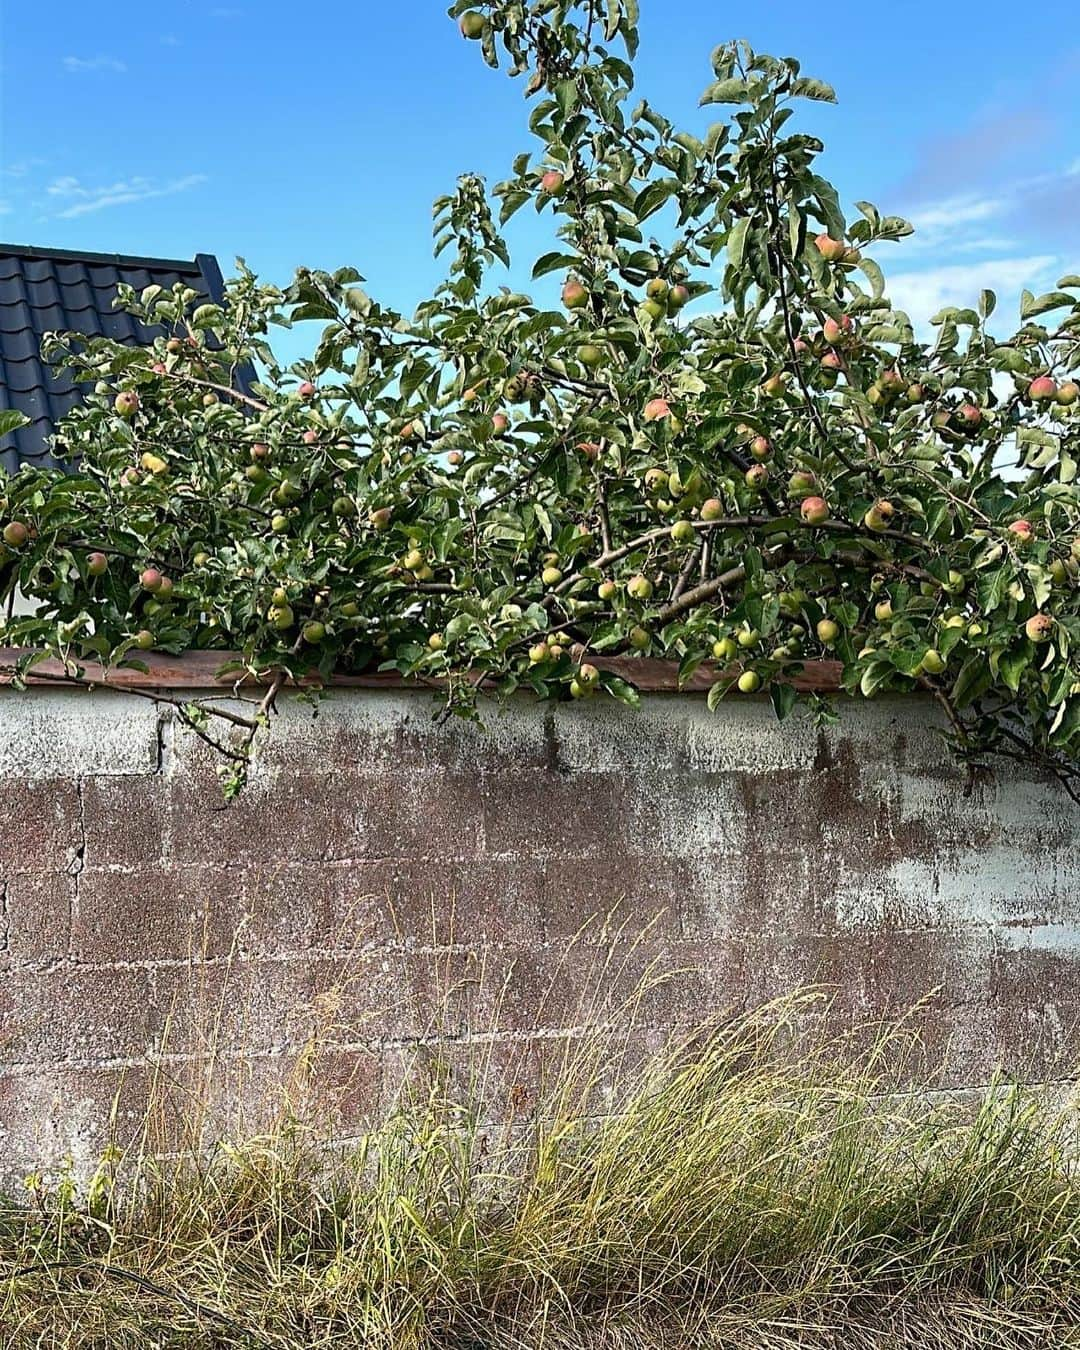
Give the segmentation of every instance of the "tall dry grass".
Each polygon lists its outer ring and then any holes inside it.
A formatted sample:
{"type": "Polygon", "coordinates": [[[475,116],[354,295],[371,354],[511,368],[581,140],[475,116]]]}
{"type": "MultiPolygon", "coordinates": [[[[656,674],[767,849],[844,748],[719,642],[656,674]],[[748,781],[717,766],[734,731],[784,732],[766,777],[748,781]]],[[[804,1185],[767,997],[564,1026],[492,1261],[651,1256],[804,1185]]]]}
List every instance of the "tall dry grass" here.
{"type": "Polygon", "coordinates": [[[915,1033],[902,1026],[834,1039],[818,993],[804,992],[736,1020],[665,1040],[645,1056],[625,1009],[612,1027],[554,1039],[527,1101],[508,1070],[506,1040],[424,1037],[403,1062],[396,1102],[333,1144],[324,1110],[303,1087],[333,1034],[326,1017],[295,1066],[294,1089],[261,1130],[219,1130],[209,1106],[210,1078],[191,1085],[182,1107],[162,1074],[136,1137],[109,1149],[92,1177],[35,1178],[29,1194],[0,1208],[0,1346],[183,1350],[519,1347],[714,1348],[869,1347],[1042,1347],[1080,1345],[1080,1189],[1076,1174],[1078,1108],[1000,1081],[978,1100],[897,1090],[897,1066],[919,1050],[915,1033]]]}

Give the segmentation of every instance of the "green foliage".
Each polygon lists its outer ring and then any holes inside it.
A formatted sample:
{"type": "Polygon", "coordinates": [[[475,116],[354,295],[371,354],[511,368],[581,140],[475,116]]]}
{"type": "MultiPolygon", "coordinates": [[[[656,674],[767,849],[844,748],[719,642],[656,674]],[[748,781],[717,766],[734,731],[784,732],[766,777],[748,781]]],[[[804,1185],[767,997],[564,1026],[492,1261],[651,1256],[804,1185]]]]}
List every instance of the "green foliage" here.
{"type": "Polygon", "coordinates": [[[873,246],[911,233],[909,224],[862,201],[852,223],[814,164],[822,144],[792,120],[799,107],[835,97],[828,86],[740,43],[717,47],[702,103],[729,109],[728,119],[691,134],[632,96],[636,3],[496,0],[451,7],[488,62],[524,78],[535,145],[491,193],[472,175],[435,203],[436,251],[449,257],[447,281],[409,318],[377,303],[354,270],[300,271],[286,290],[260,284],[242,264],[221,308],[154,288],[123,303],[167,334],[143,352],[100,339],[54,346],[90,391],[61,434],[80,469],[68,477],[28,469],[4,485],[3,520],[32,526],[32,538],[7,550],[2,581],[41,602],[36,616],[8,623],[7,642],[117,663],[142,648],[235,650],[249,669],[390,670],[444,682],[449,707],[468,713],[481,683],[504,694],[525,687],[544,697],[634,696],[630,683],[603,670],[595,683],[579,679],[582,661],[646,653],[696,669],[731,637],[740,661],[719,674],[715,704],[744,672],[743,689],[770,688],[779,715],[791,713],[790,681],[808,660],[837,660],[849,693],[931,689],[949,712],[955,749],[970,761],[990,753],[1033,759],[1071,780],[1080,747],[1077,447],[1080,278],[1066,275],[1050,295],[1024,298],[1022,327],[1004,340],[986,328],[996,298],[938,313],[933,344],[918,341],[910,316],[892,308],[873,246]],[[491,280],[510,258],[501,227],[526,206],[550,220],[556,239],[531,270],[569,283],[556,309],[491,280]],[[311,358],[282,369],[268,340],[273,325],[322,324],[311,358]],[[155,595],[137,581],[146,566],[166,574],[172,589],[155,595]],[[104,575],[88,575],[92,551],[108,556],[104,575]],[[237,377],[250,366],[260,377],[249,393],[237,377]],[[823,619],[839,631],[822,643],[823,619]]]}

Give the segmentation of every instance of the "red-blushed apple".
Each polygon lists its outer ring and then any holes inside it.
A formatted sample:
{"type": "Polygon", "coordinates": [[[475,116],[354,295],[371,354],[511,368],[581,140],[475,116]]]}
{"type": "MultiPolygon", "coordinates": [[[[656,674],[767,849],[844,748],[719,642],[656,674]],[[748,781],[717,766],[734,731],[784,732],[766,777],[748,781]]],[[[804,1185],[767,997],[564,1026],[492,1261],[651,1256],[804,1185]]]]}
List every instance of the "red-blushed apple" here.
{"type": "Polygon", "coordinates": [[[93,577],[99,577],[105,574],[108,569],[108,558],[104,553],[97,551],[89,554],[87,558],[87,574],[93,577]]]}
{"type": "Polygon", "coordinates": [[[1055,400],[1059,406],[1072,406],[1080,397],[1080,385],[1070,380],[1062,383],[1057,389],[1055,400]]]}
{"type": "Polygon", "coordinates": [[[305,445],[312,445],[318,441],[319,437],[317,430],[308,428],[302,434],[302,440],[305,445]]]}
{"type": "Polygon", "coordinates": [[[769,478],[769,471],[765,464],[755,463],[748,468],[743,476],[747,487],[754,492],[762,491],[769,478]]]}
{"type": "Polygon", "coordinates": [[[842,240],[838,240],[823,232],[816,236],[815,245],[824,260],[831,263],[841,262],[846,252],[846,246],[842,240]]]}
{"type": "Polygon", "coordinates": [[[1029,521],[1025,519],[1020,519],[1011,523],[1008,527],[1008,532],[1017,546],[1025,546],[1031,543],[1035,537],[1035,530],[1029,521]]]}
{"type": "Polygon", "coordinates": [[[793,341],[792,348],[796,355],[803,355],[811,350],[810,346],[805,340],[800,337],[793,341]]]}
{"type": "Polygon", "coordinates": [[[700,516],[702,521],[710,523],[722,519],[724,514],[724,510],[722,502],[716,498],[709,498],[702,505],[700,509],[700,516]]]}
{"type": "Polygon", "coordinates": [[[749,449],[751,456],[756,460],[760,462],[768,461],[772,457],[773,449],[771,441],[763,435],[758,435],[750,442],[749,449]]]}
{"type": "Polygon", "coordinates": [[[555,196],[562,194],[565,184],[565,176],[561,171],[551,169],[545,172],[542,176],[540,182],[541,189],[546,195],[555,196]]]}
{"type": "Polygon", "coordinates": [[[958,426],[970,433],[974,433],[981,427],[983,420],[983,414],[981,409],[972,403],[965,403],[958,408],[955,417],[958,426]]]}
{"type": "Polygon", "coordinates": [[[562,290],[562,303],[566,309],[575,310],[582,308],[588,303],[589,293],[582,283],[576,279],[570,278],[565,283],[562,290]]]}
{"type": "Polygon", "coordinates": [[[1028,391],[1030,399],[1035,402],[1049,402],[1054,400],[1058,392],[1057,381],[1046,375],[1037,377],[1031,381],[1028,391]]]}
{"type": "Polygon", "coordinates": [[[314,397],[316,393],[316,387],[311,381],[304,381],[298,386],[297,391],[298,396],[303,399],[308,400],[314,397]]]}
{"type": "Polygon", "coordinates": [[[671,409],[667,399],[657,397],[647,402],[643,411],[644,421],[658,421],[671,416],[671,409]]]}
{"type": "Polygon", "coordinates": [[[458,450],[450,450],[447,455],[447,462],[452,467],[457,467],[463,462],[464,456],[462,452],[458,450]]]}
{"type": "Polygon", "coordinates": [[[255,462],[266,460],[270,455],[270,447],[264,443],[257,443],[252,445],[249,452],[251,460],[255,462]]]}
{"type": "Polygon", "coordinates": [[[154,593],[159,600],[163,600],[168,599],[172,595],[174,588],[174,583],[168,576],[162,576],[158,585],[154,593]]]}
{"type": "Polygon", "coordinates": [[[853,320],[847,315],[842,315],[838,320],[830,317],[825,320],[822,331],[825,341],[831,345],[835,345],[851,334],[854,328],[853,320]]]}
{"type": "Polygon", "coordinates": [[[151,593],[155,593],[159,588],[164,577],[158,568],[148,567],[142,571],[139,578],[142,589],[151,593]]]}
{"type": "Polygon", "coordinates": [[[608,579],[601,582],[597,588],[597,594],[599,599],[605,602],[611,600],[617,594],[617,584],[612,580],[608,579]]]}
{"type": "Polygon", "coordinates": [[[838,372],[844,370],[844,362],[842,357],[838,352],[830,350],[823,355],[820,363],[823,369],[838,372]]]}
{"type": "Polygon", "coordinates": [[[761,384],[762,391],[767,397],[774,398],[783,396],[786,391],[788,378],[786,372],[772,374],[761,384]]]}
{"type": "Polygon", "coordinates": [[[27,543],[30,537],[30,531],[26,524],[21,521],[16,520],[8,523],[3,529],[2,536],[4,543],[12,548],[21,548],[27,543]]]}
{"type": "Polygon", "coordinates": [[[122,391],[114,398],[114,408],[118,415],[127,420],[134,417],[140,405],[139,395],[134,391],[122,391]]]}
{"type": "Polygon", "coordinates": [[[829,519],[829,507],[823,498],[815,495],[805,498],[800,504],[800,515],[804,522],[811,525],[820,525],[829,519]]]}
{"type": "Polygon", "coordinates": [[[689,290],[685,285],[675,284],[669,291],[667,297],[667,303],[669,311],[678,313],[691,299],[689,290]]]}
{"type": "Polygon", "coordinates": [[[165,364],[161,362],[155,362],[151,368],[153,372],[158,375],[163,375],[167,373],[167,368],[165,364]]]}
{"type": "Polygon", "coordinates": [[[504,413],[498,412],[492,415],[492,434],[496,437],[501,437],[505,435],[509,428],[510,424],[508,416],[504,413]]]}
{"type": "Polygon", "coordinates": [[[577,451],[590,461],[594,461],[598,460],[601,454],[601,447],[598,442],[587,441],[578,443],[576,447],[577,451]]]}
{"type": "Polygon", "coordinates": [[[369,523],[373,529],[378,532],[382,532],[389,528],[391,522],[393,511],[392,507],[381,507],[371,512],[369,516],[369,523]]]}
{"type": "Polygon", "coordinates": [[[1028,639],[1037,644],[1048,641],[1054,630],[1054,620],[1050,615],[1043,613],[1038,613],[1028,619],[1025,624],[1025,632],[1028,639]]]}

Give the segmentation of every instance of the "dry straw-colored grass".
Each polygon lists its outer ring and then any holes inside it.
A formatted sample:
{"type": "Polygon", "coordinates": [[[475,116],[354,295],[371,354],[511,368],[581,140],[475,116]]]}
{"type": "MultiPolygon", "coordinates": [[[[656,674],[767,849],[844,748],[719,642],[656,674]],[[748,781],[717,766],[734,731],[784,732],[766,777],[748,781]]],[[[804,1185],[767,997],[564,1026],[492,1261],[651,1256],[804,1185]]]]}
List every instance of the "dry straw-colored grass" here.
{"type": "Polygon", "coordinates": [[[347,1347],[592,1350],[757,1350],[1080,1346],[1080,1187],[1075,1176],[1078,1109],[999,1082],[978,1102],[896,1091],[897,1065],[919,1047],[905,1027],[831,1040],[820,993],[806,992],[739,1019],[668,1039],[643,1059],[631,1010],[621,1009],[609,1028],[553,1040],[542,1084],[524,1105],[506,1074],[506,1045],[495,1038],[425,1039],[406,1066],[396,1107],[361,1124],[349,1141],[327,1144],[326,1101],[302,1090],[334,1030],[323,1021],[294,1068],[293,1091],[261,1130],[222,1129],[210,1110],[210,1077],[187,1097],[182,1122],[162,1077],[137,1138],[108,1152],[92,1178],[39,1178],[27,1197],[0,1210],[0,1347],[343,1350],[347,1347]]]}

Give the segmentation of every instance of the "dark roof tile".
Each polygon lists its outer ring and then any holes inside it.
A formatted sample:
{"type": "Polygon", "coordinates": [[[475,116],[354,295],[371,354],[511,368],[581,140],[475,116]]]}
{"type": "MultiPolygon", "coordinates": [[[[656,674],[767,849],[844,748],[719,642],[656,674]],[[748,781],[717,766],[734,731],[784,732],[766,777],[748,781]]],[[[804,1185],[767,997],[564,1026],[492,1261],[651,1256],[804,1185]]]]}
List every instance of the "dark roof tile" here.
{"type": "Polygon", "coordinates": [[[192,262],[0,245],[0,410],[16,409],[31,419],[30,424],[0,440],[0,469],[14,472],[21,462],[53,464],[49,449],[56,422],[79,400],[80,391],[65,373],[54,370],[40,356],[41,342],[46,333],[72,331],[91,336],[104,335],[132,345],[149,344],[159,332],[145,328],[113,305],[120,284],[128,284],[138,290],[155,283],[167,289],[181,281],[212,300],[222,299],[222,277],[214,257],[199,254],[192,262]]]}

